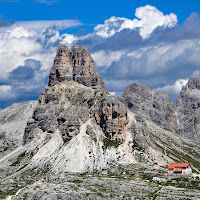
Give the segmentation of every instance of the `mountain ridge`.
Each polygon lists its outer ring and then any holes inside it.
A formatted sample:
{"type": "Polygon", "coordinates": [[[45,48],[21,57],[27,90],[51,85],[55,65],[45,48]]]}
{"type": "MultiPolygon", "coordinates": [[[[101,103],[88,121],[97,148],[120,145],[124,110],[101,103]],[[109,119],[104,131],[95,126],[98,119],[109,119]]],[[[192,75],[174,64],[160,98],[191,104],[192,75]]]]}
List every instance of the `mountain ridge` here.
{"type": "Polygon", "coordinates": [[[199,132],[200,122],[200,81],[196,78],[190,77],[186,86],[183,86],[179,96],[176,103],[174,103],[171,101],[168,93],[159,91],[155,91],[147,87],[137,83],[130,84],[125,90],[121,99],[122,103],[123,101],[131,111],[155,123],[160,126],[169,130],[179,135],[200,140],[199,132]]]}

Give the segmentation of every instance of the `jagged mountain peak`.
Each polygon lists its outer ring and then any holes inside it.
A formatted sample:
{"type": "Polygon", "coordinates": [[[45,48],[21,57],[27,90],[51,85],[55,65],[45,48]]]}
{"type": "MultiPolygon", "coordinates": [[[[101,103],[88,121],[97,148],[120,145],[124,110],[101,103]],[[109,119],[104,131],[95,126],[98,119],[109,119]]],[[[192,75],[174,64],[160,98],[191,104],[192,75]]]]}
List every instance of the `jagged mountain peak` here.
{"type": "Polygon", "coordinates": [[[169,102],[170,100],[170,95],[168,93],[161,91],[157,91],[147,87],[139,83],[134,82],[134,83],[131,84],[127,86],[122,96],[123,97],[129,96],[130,94],[130,96],[134,94],[142,95],[142,96],[144,95],[143,99],[144,98],[150,100],[154,101],[152,100],[158,98],[159,98],[169,102]]]}
{"type": "Polygon", "coordinates": [[[190,77],[186,86],[183,86],[179,96],[176,103],[176,109],[178,126],[177,127],[177,133],[181,134],[181,135],[199,140],[200,140],[200,83],[199,79],[191,77],[190,77]]]}
{"type": "MultiPolygon", "coordinates": [[[[102,165],[98,160],[106,159],[111,156],[106,154],[106,148],[102,147],[103,140],[113,141],[117,141],[117,144],[131,139],[133,137],[128,138],[127,127],[130,126],[127,107],[116,98],[108,93],[103,82],[95,69],[93,60],[87,49],[79,46],[72,46],[71,52],[67,46],[61,46],[58,49],[54,64],[50,72],[49,81],[49,86],[44,89],[38,100],[38,104],[34,110],[32,118],[28,120],[23,139],[25,145],[32,144],[38,137],[43,138],[48,145],[43,145],[42,149],[36,155],[34,162],[41,163],[53,162],[55,158],[54,153],[57,157],[59,153],[52,152],[52,156],[45,161],[43,152],[49,151],[50,147],[52,143],[58,144],[55,151],[58,151],[67,159],[61,163],[62,157],[59,157],[58,163],[54,167],[60,172],[63,170],[70,171],[84,171],[89,165],[92,170],[102,165]],[[83,149],[90,160],[85,160],[85,156],[79,157],[83,149]],[[80,167],[82,162],[84,162],[84,168],[80,167]],[[90,162],[96,162],[97,164],[91,165],[90,162]],[[90,156],[91,152],[95,152],[90,156]],[[70,167],[71,164],[75,167],[70,167]],[[59,151],[60,148],[64,149],[59,151]]],[[[113,156],[117,157],[116,150],[113,150],[113,156]]],[[[132,148],[128,146],[124,149],[132,148]]]]}
{"type": "Polygon", "coordinates": [[[137,90],[144,90],[149,92],[153,91],[151,89],[141,84],[135,82],[127,86],[122,96],[126,96],[127,95],[131,92],[137,92],[137,90]]]}
{"type": "Polygon", "coordinates": [[[183,87],[183,90],[190,89],[191,90],[192,89],[196,89],[200,90],[200,80],[196,78],[192,77],[190,77],[186,85],[186,86],[183,87]]]}
{"type": "MultiPolygon", "coordinates": [[[[24,139],[25,143],[32,141],[34,137],[35,129],[40,129],[45,132],[52,133],[57,129],[59,129],[61,136],[65,139],[69,139],[79,134],[81,125],[91,118],[103,131],[106,137],[110,139],[125,139],[125,127],[128,122],[127,110],[126,106],[114,97],[108,94],[104,91],[99,91],[83,85],[74,81],[64,81],[53,86],[44,89],[38,101],[38,105],[34,111],[32,119],[30,119],[25,130],[24,139]]],[[[95,131],[89,128],[88,129],[89,134],[95,131]]]]}
{"type": "Polygon", "coordinates": [[[174,105],[170,100],[169,94],[165,92],[159,91],[155,91],[141,84],[137,83],[133,83],[133,84],[128,85],[125,90],[122,97],[122,101],[127,105],[132,112],[149,120],[154,122],[158,125],[167,129],[170,130],[174,131],[175,126],[174,109],[174,105]]]}
{"type": "Polygon", "coordinates": [[[72,46],[71,51],[70,50],[67,46],[63,45],[58,48],[54,63],[50,71],[49,82],[48,86],[53,86],[58,83],[66,80],[67,81],[75,81],[89,87],[106,91],[106,87],[104,82],[102,80],[94,66],[94,61],[87,48],[79,46],[72,46]]]}
{"type": "Polygon", "coordinates": [[[129,108],[132,112],[149,120],[155,123],[160,126],[172,131],[182,136],[193,138],[200,140],[200,87],[200,81],[196,78],[190,77],[186,85],[181,88],[180,94],[177,100],[176,104],[170,101],[170,97],[168,93],[163,92],[159,91],[155,91],[140,84],[136,83],[130,84],[125,90],[123,94],[122,100],[129,108]]]}

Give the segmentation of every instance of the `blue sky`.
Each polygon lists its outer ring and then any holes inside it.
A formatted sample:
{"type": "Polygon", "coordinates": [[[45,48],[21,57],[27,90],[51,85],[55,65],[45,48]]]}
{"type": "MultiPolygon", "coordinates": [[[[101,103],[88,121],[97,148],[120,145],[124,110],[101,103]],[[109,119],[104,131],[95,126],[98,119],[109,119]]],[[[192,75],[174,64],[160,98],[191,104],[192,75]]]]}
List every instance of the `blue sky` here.
{"type": "Polygon", "coordinates": [[[0,5],[0,68],[1,72],[0,77],[0,108],[4,108],[15,102],[21,102],[37,99],[43,88],[47,86],[49,70],[51,68],[56,52],[58,46],[65,44],[69,46],[76,45],[86,46],[91,53],[94,59],[96,67],[106,84],[109,91],[117,96],[121,95],[127,85],[135,81],[145,85],[153,89],[165,91],[170,93],[171,99],[175,102],[182,86],[186,84],[189,77],[192,76],[200,78],[200,62],[199,58],[200,50],[200,2],[196,0],[185,1],[171,0],[166,1],[160,0],[140,0],[108,1],[104,0],[100,1],[94,0],[83,1],[45,0],[1,0],[0,5]]]}
{"type": "Polygon", "coordinates": [[[96,25],[104,22],[105,19],[114,16],[130,18],[133,18],[135,10],[138,7],[144,6],[148,4],[154,6],[165,14],[171,13],[175,13],[178,17],[179,23],[183,23],[183,22],[192,12],[196,12],[200,13],[200,2],[197,0],[169,0],[165,1],[161,0],[125,0],[121,1],[109,0],[90,0],[84,1],[78,0],[76,1],[62,0],[12,0],[2,0],[0,3],[0,16],[6,19],[17,21],[47,20],[77,19],[84,23],[86,30],[88,25],[96,25]]]}

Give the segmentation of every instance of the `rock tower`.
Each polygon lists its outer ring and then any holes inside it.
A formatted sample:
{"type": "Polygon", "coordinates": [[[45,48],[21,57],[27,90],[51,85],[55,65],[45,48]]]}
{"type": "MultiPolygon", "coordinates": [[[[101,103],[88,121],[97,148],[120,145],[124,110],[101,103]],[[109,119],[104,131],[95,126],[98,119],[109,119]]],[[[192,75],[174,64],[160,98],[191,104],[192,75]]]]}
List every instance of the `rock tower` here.
{"type": "Polygon", "coordinates": [[[89,87],[93,87],[91,88],[96,89],[106,90],[105,83],[103,83],[101,78],[98,73],[94,67],[94,62],[86,47],[74,46],[72,47],[71,52],[68,47],[64,45],[63,45],[58,48],[56,57],[55,58],[53,66],[50,71],[49,82],[48,86],[53,86],[60,82],[67,81],[75,81],[89,87]]]}
{"type": "Polygon", "coordinates": [[[180,134],[181,135],[188,137],[192,137],[199,136],[200,134],[200,81],[196,78],[191,77],[186,85],[187,86],[183,86],[177,101],[176,103],[176,107],[178,124],[176,132],[180,134]]]}
{"type": "Polygon", "coordinates": [[[87,49],[79,46],[72,46],[71,52],[67,46],[60,46],[58,49],[53,66],[50,71],[49,82],[48,87],[44,89],[38,100],[38,104],[33,113],[32,119],[29,120],[26,127],[24,135],[24,143],[30,142],[37,136],[38,132],[45,132],[51,134],[58,130],[64,140],[70,139],[80,133],[81,129],[81,125],[86,123],[90,120],[92,125],[87,125],[86,130],[87,134],[95,138],[96,130],[94,130],[93,126],[98,126],[106,138],[114,140],[122,140],[126,138],[125,130],[129,120],[128,121],[127,109],[125,105],[107,92],[105,85],[94,67],[94,62],[87,49]]]}

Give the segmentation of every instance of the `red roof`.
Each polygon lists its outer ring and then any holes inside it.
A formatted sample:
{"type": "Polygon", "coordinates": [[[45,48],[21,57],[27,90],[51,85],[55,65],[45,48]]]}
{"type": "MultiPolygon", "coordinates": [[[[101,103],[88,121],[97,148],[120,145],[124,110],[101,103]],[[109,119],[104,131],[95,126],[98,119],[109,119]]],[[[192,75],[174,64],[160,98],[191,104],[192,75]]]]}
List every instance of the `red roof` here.
{"type": "Polygon", "coordinates": [[[170,166],[169,164],[168,169],[180,168],[179,167],[181,168],[184,167],[188,167],[189,163],[170,163],[170,166]]]}

